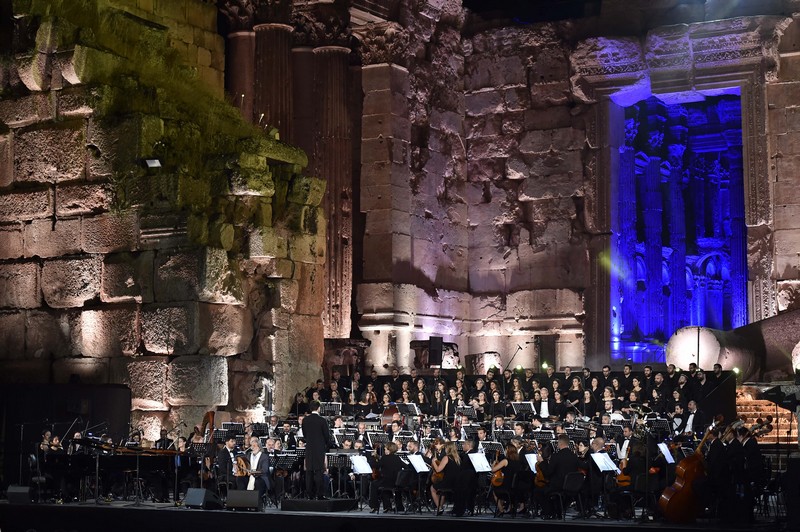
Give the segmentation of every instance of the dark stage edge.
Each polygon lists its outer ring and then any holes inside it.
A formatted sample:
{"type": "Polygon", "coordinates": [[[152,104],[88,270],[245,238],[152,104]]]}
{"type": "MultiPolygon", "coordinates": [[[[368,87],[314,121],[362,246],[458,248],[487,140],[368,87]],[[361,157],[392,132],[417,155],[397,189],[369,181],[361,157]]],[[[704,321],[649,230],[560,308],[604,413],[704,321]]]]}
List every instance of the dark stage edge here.
{"type": "Polygon", "coordinates": [[[505,532],[528,532],[533,529],[550,530],[556,528],[574,531],[585,530],[630,531],[636,529],[649,529],[662,531],[733,530],[775,531],[787,528],[772,522],[758,522],[753,525],[734,526],[711,522],[680,526],[657,522],[572,520],[569,515],[566,521],[523,518],[506,518],[496,519],[491,516],[478,516],[458,518],[430,514],[371,514],[364,510],[330,513],[280,511],[271,507],[265,512],[187,509],[164,504],[135,507],[119,502],[106,505],[97,505],[88,503],[63,505],[47,504],[15,505],[2,501],[0,505],[0,532],[150,532],[164,530],[191,530],[197,532],[219,530],[278,530],[326,532],[343,532],[373,530],[384,532],[441,532],[445,530],[457,530],[463,532],[498,530],[505,532]]]}

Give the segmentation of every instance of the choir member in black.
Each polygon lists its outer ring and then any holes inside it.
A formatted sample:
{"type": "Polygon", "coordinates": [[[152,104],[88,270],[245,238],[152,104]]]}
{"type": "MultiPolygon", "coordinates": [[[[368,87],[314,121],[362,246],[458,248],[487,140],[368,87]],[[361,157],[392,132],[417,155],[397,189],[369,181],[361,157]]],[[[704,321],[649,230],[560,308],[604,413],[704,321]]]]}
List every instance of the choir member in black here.
{"type": "Polygon", "coordinates": [[[705,372],[702,370],[698,370],[695,374],[695,380],[693,388],[693,398],[700,404],[704,404],[703,402],[711,393],[715,387],[713,383],[707,378],[705,372]]]}
{"type": "Polygon", "coordinates": [[[500,392],[495,390],[492,394],[492,399],[488,413],[489,416],[496,417],[496,416],[505,417],[507,410],[507,404],[502,398],[500,392]]]}
{"type": "Polygon", "coordinates": [[[568,405],[563,399],[563,395],[561,391],[557,390],[553,394],[553,404],[552,415],[556,416],[559,420],[563,421],[566,416],[568,405]]]}
{"type": "Polygon", "coordinates": [[[596,416],[598,410],[596,401],[591,391],[589,390],[584,390],[582,402],[577,406],[581,416],[585,418],[592,418],[596,416]]]}
{"type": "Polygon", "coordinates": [[[445,411],[445,399],[441,391],[438,388],[434,390],[433,399],[428,407],[428,414],[433,417],[438,418],[443,418],[445,411]]]}
{"type": "Polygon", "coordinates": [[[600,380],[597,376],[593,376],[590,378],[590,382],[588,386],[584,387],[584,392],[589,391],[591,395],[595,401],[601,401],[603,393],[603,389],[600,384],[600,380]]]}
{"type": "MultiPolygon", "coordinates": [[[[378,458],[376,467],[381,477],[370,483],[370,495],[369,500],[372,513],[378,513],[379,509],[378,504],[378,499],[380,488],[390,488],[396,485],[398,475],[406,466],[397,454],[398,446],[393,442],[389,442],[384,447],[383,451],[384,455],[378,458]]],[[[389,512],[391,509],[391,491],[383,491],[382,498],[384,512],[389,512]]],[[[397,511],[403,511],[402,495],[399,492],[395,494],[395,503],[397,511]]]]}
{"type": "Polygon", "coordinates": [[[540,400],[533,403],[536,414],[536,418],[542,421],[548,421],[552,415],[556,415],[553,413],[554,407],[554,402],[549,395],[549,388],[543,387],[540,391],[540,400]]]}
{"type": "Polygon", "coordinates": [[[612,386],[612,380],[611,369],[609,365],[604,365],[602,368],[601,374],[599,377],[599,384],[602,389],[612,386]]]}
{"type": "Polygon", "coordinates": [[[553,491],[563,489],[565,476],[569,473],[578,471],[579,467],[578,459],[575,453],[570,450],[569,445],[569,437],[565,434],[558,435],[558,450],[548,462],[544,462],[542,458],[541,453],[537,455],[537,468],[541,468],[543,476],[548,480],[547,486],[535,491],[536,498],[542,509],[543,516],[546,520],[558,517],[555,512],[550,496],[553,491]]]}
{"type": "Polygon", "coordinates": [[[297,393],[293,402],[289,410],[289,415],[293,417],[298,417],[307,413],[307,405],[305,396],[301,393],[297,393]]]}
{"type": "Polygon", "coordinates": [[[325,453],[331,448],[335,446],[326,420],[319,415],[320,404],[316,401],[309,404],[310,414],[304,417],[301,428],[306,442],[305,461],[306,483],[306,494],[308,498],[313,499],[317,498],[324,499],[323,473],[326,467],[325,460],[325,453]]]}
{"type": "Polygon", "coordinates": [[[694,389],[693,385],[689,380],[687,373],[681,373],[678,379],[678,386],[674,390],[679,390],[682,400],[685,402],[694,398],[694,389]]]}
{"type": "Polygon", "coordinates": [[[669,364],[667,367],[666,374],[663,376],[665,384],[671,389],[677,386],[678,373],[674,364],[669,364]]]}
{"type": "Polygon", "coordinates": [[[643,369],[642,385],[645,390],[645,393],[649,395],[654,387],[654,377],[651,365],[646,365],[643,369]]]}
{"type": "Polygon", "coordinates": [[[621,387],[623,391],[628,392],[633,389],[633,379],[632,366],[629,364],[625,364],[623,367],[623,372],[621,377],[619,377],[621,387]]]}

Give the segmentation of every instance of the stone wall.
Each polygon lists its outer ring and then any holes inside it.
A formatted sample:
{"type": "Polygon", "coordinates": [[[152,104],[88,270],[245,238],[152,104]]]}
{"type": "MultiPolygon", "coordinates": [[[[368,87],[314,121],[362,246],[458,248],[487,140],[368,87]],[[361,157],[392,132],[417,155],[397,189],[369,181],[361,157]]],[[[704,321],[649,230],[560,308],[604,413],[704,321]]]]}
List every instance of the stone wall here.
{"type": "Polygon", "coordinates": [[[148,2],[109,4],[96,1],[74,11],[65,3],[20,2],[17,6],[17,43],[26,43],[24,32],[31,34],[30,47],[14,49],[16,60],[2,63],[0,79],[0,350],[4,381],[124,383],[132,389],[134,422],[142,425],[151,439],[162,425],[197,424],[206,410],[216,407],[243,418],[261,420],[271,399],[278,408],[288,405],[294,392],[319,375],[323,349],[321,311],[323,297],[321,265],[325,256],[325,225],[320,208],[326,182],[302,174],[306,155],[242,121],[239,111],[218,98],[220,86],[198,77],[196,65],[175,42],[176,31],[192,26],[214,29],[214,21],[194,17],[211,7],[201,2],[148,2]],[[169,28],[150,21],[167,22],[156,15],[190,23],[169,28]],[[159,160],[159,168],[149,167],[146,160],[159,160]]]}
{"type": "Polygon", "coordinates": [[[677,92],[696,99],[724,87],[741,95],[747,241],[749,321],[760,320],[797,305],[796,223],[791,215],[796,184],[792,171],[797,34],[791,16],[800,10],[797,1],[739,2],[732,11],[723,2],[636,4],[605,0],[600,16],[563,22],[516,25],[500,20],[485,21],[460,9],[460,2],[399,2],[398,24],[370,25],[356,31],[362,46],[364,102],[362,121],[361,199],[366,218],[364,233],[364,275],[358,287],[359,328],[371,342],[366,363],[386,372],[390,366],[410,367],[409,342],[439,335],[458,345],[462,356],[496,351],[504,365],[521,345],[515,364],[538,365],[538,354],[528,342],[535,334],[558,334],[556,365],[597,365],[610,362],[612,266],[608,259],[617,222],[612,218],[619,147],[625,142],[621,109],[654,94],[675,104],[677,92]]]}

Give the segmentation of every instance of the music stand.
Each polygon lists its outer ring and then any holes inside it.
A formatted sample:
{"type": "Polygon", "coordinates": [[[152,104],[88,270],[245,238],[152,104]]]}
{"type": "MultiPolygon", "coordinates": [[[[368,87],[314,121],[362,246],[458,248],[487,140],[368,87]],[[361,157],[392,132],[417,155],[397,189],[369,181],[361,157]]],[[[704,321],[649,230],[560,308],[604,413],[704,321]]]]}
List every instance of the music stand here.
{"type": "Polygon", "coordinates": [[[478,447],[483,449],[484,454],[491,453],[495,453],[500,452],[501,454],[504,452],[504,448],[502,444],[498,442],[490,441],[480,441],[478,447]]]}
{"type": "Polygon", "coordinates": [[[416,403],[397,403],[396,406],[400,414],[404,416],[413,417],[419,416],[421,413],[416,403]]]}
{"type": "Polygon", "coordinates": [[[239,422],[222,422],[222,430],[233,432],[235,434],[244,434],[245,432],[244,428],[244,424],[239,422]]]}
{"type": "Polygon", "coordinates": [[[606,441],[615,440],[622,435],[623,429],[620,425],[611,424],[609,425],[601,425],[603,429],[604,436],[606,441]]]}
{"type": "Polygon", "coordinates": [[[381,432],[376,431],[374,432],[367,432],[367,437],[369,442],[372,449],[376,449],[378,444],[384,445],[389,443],[389,439],[387,433],[381,432]]]}
{"type": "Polygon", "coordinates": [[[266,423],[252,423],[251,428],[252,436],[260,437],[263,436],[269,436],[269,425],[266,423]]]}
{"type": "Polygon", "coordinates": [[[341,433],[339,434],[334,434],[334,440],[335,440],[338,447],[343,447],[343,442],[348,439],[352,441],[355,439],[349,434],[345,434],[341,433]]]}
{"type": "Polygon", "coordinates": [[[508,430],[504,429],[502,430],[495,430],[493,433],[495,440],[502,442],[506,442],[511,439],[515,436],[515,432],[512,430],[508,430]]]}
{"type": "Polygon", "coordinates": [[[326,453],[326,457],[328,469],[336,468],[337,472],[337,492],[341,499],[341,470],[349,467],[350,463],[350,454],[326,453]]]}
{"type": "Polygon", "coordinates": [[[214,436],[213,440],[215,443],[219,443],[224,444],[228,437],[228,431],[224,429],[218,429],[214,431],[214,436]]]}
{"type": "Polygon", "coordinates": [[[236,445],[240,447],[244,447],[245,445],[245,435],[243,434],[236,434],[235,439],[236,445]]]}
{"type": "Polygon", "coordinates": [[[530,432],[531,439],[535,440],[539,442],[544,441],[548,442],[555,439],[555,435],[554,431],[544,430],[534,431],[530,432]]]}
{"type": "Polygon", "coordinates": [[[669,420],[661,418],[657,418],[646,422],[646,425],[649,424],[649,431],[656,433],[660,437],[671,432],[669,425],[669,420]]]}
{"type": "Polygon", "coordinates": [[[480,426],[478,425],[464,425],[463,428],[467,439],[477,439],[477,433],[480,426]]]}
{"type": "Polygon", "coordinates": [[[402,446],[405,446],[409,441],[413,441],[415,439],[413,435],[414,434],[405,434],[399,433],[395,438],[396,440],[400,442],[402,446]]]}
{"type": "Polygon", "coordinates": [[[464,405],[466,406],[461,406],[457,408],[456,415],[467,416],[469,420],[474,420],[478,417],[475,408],[470,405],[464,405]]]}
{"type": "Polygon", "coordinates": [[[324,417],[333,417],[341,415],[342,404],[338,402],[320,402],[320,415],[324,417]]]}
{"type": "Polygon", "coordinates": [[[588,433],[587,429],[579,428],[567,428],[565,430],[571,440],[588,440],[588,433]]]}
{"type": "Polygon", "coordinates": [[[521,414],[527,419],[527,414],[535,415],[536,413],[532,402],[528,401],[524,402],[512,402],[511,404],[515,417],[521,414]]]}

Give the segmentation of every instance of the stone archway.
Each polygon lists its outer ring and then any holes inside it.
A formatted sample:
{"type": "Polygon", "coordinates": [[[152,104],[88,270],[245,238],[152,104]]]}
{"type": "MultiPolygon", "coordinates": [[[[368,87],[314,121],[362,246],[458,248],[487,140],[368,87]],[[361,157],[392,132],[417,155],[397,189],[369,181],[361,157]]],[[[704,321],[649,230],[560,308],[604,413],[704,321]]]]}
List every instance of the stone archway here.
{"type": "MultiPolygon", "coordinates": [[[[766,84],[776,79],[779,38],[791,22],[789,17],[761,16],[658,28],[649,32],[643,44],[636,38],[592,38],[579,42],[570,56],[573,93],[594,109],[587,125],[588,155],[585,160],[587,228],[593,235],[591,246],[590,285],[586,295],[587,361],[589,365],[607,362],[609,355],[611,316],[609,305],[611,289],[611,274],[603,265],[602,255],[610,248],[612,235],[615,229],[612,213],[616,192],[615,172],[625,140],[624,107],[653,95],[678,101],[682,98],[698,98],[736,88],[741,95],[742,115],[742,165],[744,184],[744,217],[747,228],[747,247],[756,246],[756,241],[771,233],[772,205],[768,172],[766,84]]],[[[751,260],[748,286],[749,316],[743,317],[749,322],[763,319],[777,314],[777,295],[775,282],[771,278],[774,250],[766,249],[756,265],[751,260]]],[[[746,261],[746,250],[737,250],[742,259],[746,261]]]]}

